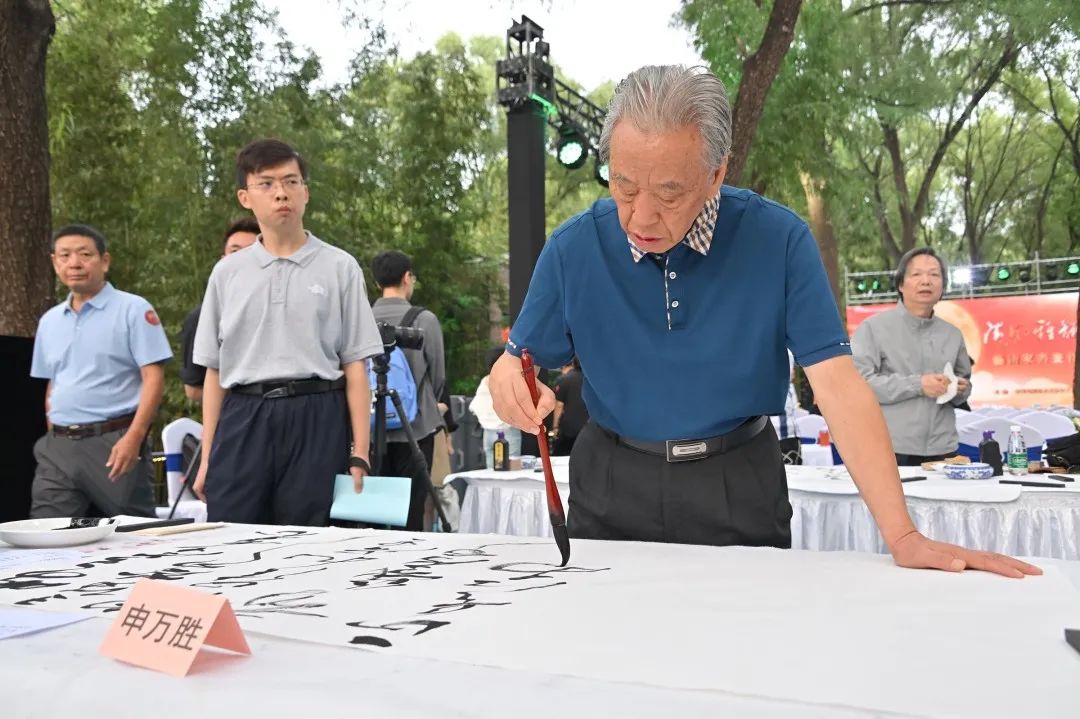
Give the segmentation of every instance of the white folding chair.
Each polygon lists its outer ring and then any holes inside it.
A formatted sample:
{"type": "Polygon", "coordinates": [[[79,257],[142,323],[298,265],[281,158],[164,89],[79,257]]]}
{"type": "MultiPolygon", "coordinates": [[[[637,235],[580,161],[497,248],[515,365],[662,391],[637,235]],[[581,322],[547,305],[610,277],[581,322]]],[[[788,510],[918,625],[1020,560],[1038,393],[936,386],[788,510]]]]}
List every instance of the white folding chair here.
{"type": "Polygon", "coordinates": [[[828,429],[825,419],[820,415],[809,414],[796,419],[796,434],[801,439],[817,440],[821,431],[828,429]]]}
{"type": "Polygon", "coordinates": [[[1009,418],[1027,425],[1039,431],[1046,440],[1075,434],[1077,429],[1071,420],[1059,414],[1045,411],[1032,411],[1009,418]]]}
{"type": "Polygon", "coordinates": [[[968,444],[977,447],[982,438],[982,432],[989,430],[994,431],[994,438],[999,444],[1003,452],[1007,451],[1008,442],[1011,432],[1011,426],[1019,426],[1028,450],[1041,450],[1045,442],[1045,436],[1035,428],[1011,418],[1001,417],[989,417],[966,425],[959,431],[961,444],[968,444]]]}
{"type": "MultiPolygon", "coordinates": [[[[183,487],[184,475],[182,464],[182,451],[183,441],[186,436],[191,435],[201,440],[202,434],[202,424],[189,418],[180,418],[166,425],[162,431],[162,443],[165,454],[166,466],[167,506],[156,508],[159,515],[167,516],[173,504],[176,503],[183,487]]],[[[204,521],[206,517],[206,505],[194,495],[189,486],[180,498],[176,511],[176,516],[193,517],[198,521],[204,521]]],[[[198,469],[193,467],[192,472],[198,469]]]]}

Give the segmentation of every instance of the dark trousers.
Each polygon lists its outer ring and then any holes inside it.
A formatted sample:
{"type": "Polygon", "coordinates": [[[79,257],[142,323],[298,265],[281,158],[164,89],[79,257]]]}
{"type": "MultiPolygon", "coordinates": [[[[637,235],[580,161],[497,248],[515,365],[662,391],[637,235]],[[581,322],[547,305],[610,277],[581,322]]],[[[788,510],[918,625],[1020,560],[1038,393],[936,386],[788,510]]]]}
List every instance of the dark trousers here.
{"type": "Polygon", "coordinates": [[[423,522],[424,506],[428,493],[428,483],[433,459],[435,432],[417,441],[423,457],[423,466],[416,461],[407,442],[387,442],[383,465],[378,471],[381,476],[411,477],[410,502],[405,529],[409,531],[423,531],[424,527],[423,522]]]}
{"type": "Polygon", "coordinates": [[[263,524],[314,526],[327,526],[336,474],[347,473],[351,431],[344,390],[275,399],[226,393],[213,441],[205,488],[207,498],[208,520],[263,524]]]}
{"type": "Polygon", "coordinates": [[[568,528],[571,537],[582,538],[715,545],[769,546],[791,548],[790,520],[792,515],[785,474],[776,435],[771,423],[748,442],[725,452],[694,461],[668,463],[665,458],[638,451],[617,442],[615,437],[591,421],[577,438],[570,460],[570,490],[568,528]]]}
{"type": "Polygon", "coordinates": [[[953,452],[948,454],[923,456],[923,455],[904,454],[898,453],[896,455],[897,466],[919,466],[925,462],[935,462],[944,460],[947,457],[954,456],[957,452],[953,452]]]}
{"type": "Polygon", "coordinates": [[[48,432],[33,447],[37,463],[32,489],[31,518],[72,517],[85,517],[92,509],[108,517],[119,514],[150,517],[155,517],[152,483],[153,475],[149,443],[144,441],[139,460],[130,471],[112,480],[108,476],[111,469],[105,466],[114,445],[125,435],[127,430],[121,429],[101,435],[79,439],[71,439],[48,432]]]}

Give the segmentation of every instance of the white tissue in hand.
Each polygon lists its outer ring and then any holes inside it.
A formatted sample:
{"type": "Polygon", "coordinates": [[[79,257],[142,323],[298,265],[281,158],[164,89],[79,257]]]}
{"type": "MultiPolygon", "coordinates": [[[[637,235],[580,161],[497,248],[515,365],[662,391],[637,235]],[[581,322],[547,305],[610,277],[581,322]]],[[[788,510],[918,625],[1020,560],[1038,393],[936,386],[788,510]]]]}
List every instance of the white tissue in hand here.
{"type": "Polygon", "coordinates": [[[945,393],[937,398],[937,404],[943,404],[950,401],[957,395],[958,389],[958,378],[955,374],[951,362],[947,362],[942,373],[949,379],[949,385],[945,393]]]}

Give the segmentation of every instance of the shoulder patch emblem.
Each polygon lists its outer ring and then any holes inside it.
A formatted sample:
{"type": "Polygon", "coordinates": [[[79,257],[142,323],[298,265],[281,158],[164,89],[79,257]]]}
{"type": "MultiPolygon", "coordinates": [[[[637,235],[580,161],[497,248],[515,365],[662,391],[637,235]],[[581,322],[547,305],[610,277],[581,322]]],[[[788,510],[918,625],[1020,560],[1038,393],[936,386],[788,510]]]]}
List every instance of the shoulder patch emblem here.
{"type": "Polygon", "coordinates": [[[152,308],[146,311],[144,316],[145,320],[151,325],[156,326],[160,325],[160,320],[152,308]]]}

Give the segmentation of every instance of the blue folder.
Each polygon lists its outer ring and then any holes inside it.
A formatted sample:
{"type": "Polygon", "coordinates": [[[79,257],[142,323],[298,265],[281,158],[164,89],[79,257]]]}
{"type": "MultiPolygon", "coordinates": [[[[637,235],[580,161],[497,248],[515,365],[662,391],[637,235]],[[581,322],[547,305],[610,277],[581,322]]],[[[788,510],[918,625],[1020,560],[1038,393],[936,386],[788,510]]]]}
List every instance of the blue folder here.
{"type": "Polygon", "coordinates": [[[334,497],[330,513],[332,519],[396,526],[405,526],[409,507],[412,479],[404,477],[369,476],[364,478],[363,492],[357,494],[354,489],[354,482],[351,475],[336,475],[334,497]]]}

